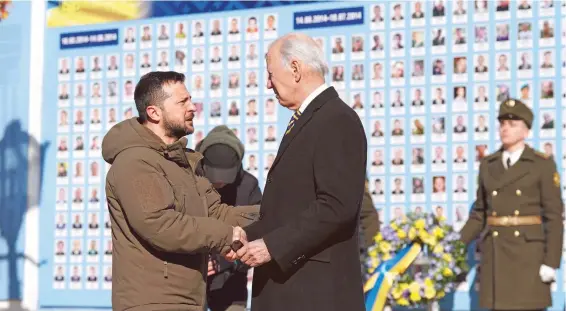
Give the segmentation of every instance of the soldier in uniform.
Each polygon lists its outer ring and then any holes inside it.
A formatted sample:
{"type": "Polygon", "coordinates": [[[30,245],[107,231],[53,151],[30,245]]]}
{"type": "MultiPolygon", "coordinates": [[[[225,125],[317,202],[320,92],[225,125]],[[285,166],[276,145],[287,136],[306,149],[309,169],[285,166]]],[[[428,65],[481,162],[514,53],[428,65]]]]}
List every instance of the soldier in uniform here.
{"type": "Polygon", "coordinates": [[[501,148],[496,152],[484,158],[480,164],[478,181],[477,198],[468,220],[461,232],[461,241],[467,244],[478,237],[481,244],[480,278],[480,307],[493,310],[541,310],[552,305],[550,285],[554,280],[561,261],[563,237],[563,204],[561,196],[560,180],[554,160],[543,153],[534,150],[525,143],[533,120],[533,112],[522,102],[515,99],[508,99],[500,107],[499,113],[501,148]]]}
{"type": "Polygon", "coordinates": [[[370,276],[368,272],[370,260],[369,253],[369,248],[375,243],[374,238],[380,230],[380,223],[379,215],[374,205],[369,191],[368,182],[369,182],[366,175],[365,189],[362,201],[360,213],[360,221],[359,238],[360,256],[362,272],[362,278],[364,283],[370,276]]]}

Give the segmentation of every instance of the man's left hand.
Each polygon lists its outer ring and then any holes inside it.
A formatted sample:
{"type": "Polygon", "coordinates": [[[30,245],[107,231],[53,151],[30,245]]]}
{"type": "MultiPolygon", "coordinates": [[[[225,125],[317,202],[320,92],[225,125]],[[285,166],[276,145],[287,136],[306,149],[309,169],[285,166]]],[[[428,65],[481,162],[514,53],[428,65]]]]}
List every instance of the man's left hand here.
{"type": "Polygon", "coordinates": [[[219,269],[219,265],[216,259],[215,259],[211,257],[208,262],[208,271],[207,276],[210,276],[215,274],[218,273],[219,269]]]}
{"type": "Polygon", "coordinates": [[[237,252],[237,257],[239,257],[241,262],[251,267],[256,267],[264,264],[271,261],[271,257],[265,243],[264,243],[263,239],[259,239],[248,243],[237,252]]]}

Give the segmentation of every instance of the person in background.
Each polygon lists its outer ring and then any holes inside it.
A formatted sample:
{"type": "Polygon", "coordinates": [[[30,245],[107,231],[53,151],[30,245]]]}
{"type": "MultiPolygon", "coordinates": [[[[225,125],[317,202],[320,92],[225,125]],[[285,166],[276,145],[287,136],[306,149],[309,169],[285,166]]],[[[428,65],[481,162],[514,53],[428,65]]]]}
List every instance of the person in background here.
{"type": "MultiPolygon", "coordinates": [[[[221,196],[221,203],[232,205],[260,205],[262,195],[257,178],[243,169],[242,162],[245,151],[244,145],[227,126],[222,125],[216,127],[196,146],[195,150],[203,154],[202,167],[205,175],[221,196]]],[[[210,311],[245,311],[248,297],[247,288],[247,272],[249,267],[245,265],[227,261],[221,256],[212,254],[208,266],[207,298],[210,311]]]]}
{"type": "Polygon", "coordinates": [[[359,232],[360,236],[360,240],[359,244],[360,248],[360,253],[362,268],[362,275],[364,283],[365,283],[368,277],[368,263],[369,255],[368,251],[371,246],[374,245],[374,237],[376,236],[380,229],[381,224],[378,213],[374,206],[369,190],[368,182],[369,183],[366,175],[365,190],[361,204],[360,217],[360,228],[359,232]]]}
{"type": "Polygon", "coordinates": [[[498,120],[500,124],[499,133],[502,145],[498,151],[483,158],[479,168],[477,198],[466,223],[460,232],[460,240],[467,244],[479,237],[481,248],[481,261],[479,265],[480,295],[480,305],[481,309],[502,310],[542,310],[552,305],[551,284],[557,280],[556,272],[561,263],[564,227],[563,223],[564,207],[561,195],[560,178],[555,161],[544,153],[535,150],[525,143],[533,123],[533,111],[520,100],[508,99],[500,105],[498,120]]]}

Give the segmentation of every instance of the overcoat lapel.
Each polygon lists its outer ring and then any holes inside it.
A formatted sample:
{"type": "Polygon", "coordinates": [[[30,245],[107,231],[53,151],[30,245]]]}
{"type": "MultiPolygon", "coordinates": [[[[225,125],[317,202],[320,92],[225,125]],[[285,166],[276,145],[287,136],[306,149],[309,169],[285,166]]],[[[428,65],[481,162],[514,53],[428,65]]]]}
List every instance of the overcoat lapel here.
{"type": "Polygon", "coordinates": [[[534,161],[535,154],[533,149],[526,145],[525,148],[518,161],[508,169],[504,167],[502,159],[503,153],[501,149],[496,153],[490,161],[488,168],[491,175],[495,181],[495,188],[499,189],[521,178],[530,172],[531,166],[531,162],[534,161]]]}
{"type": "MultiPolygon", "coordinates": [[[[533,149],[527,146],[526,146],[518,161],[513,165],[505,171],[497,181],[497,188],[501,188],[507,185],[512,183],[528,174],[533,166],[531,164],[534,160],[535,154],[533,149]]],[[[502,168],[503,164],[500,158],[499,162],[502,168]]]]}
{"type": "Polygon", "coordinates": [[[321,108],[323,104],[339,96],[334,87],[329,87],[316,97],[313,100],[307,107],[300,117],[299,120],[295,121],[295,125],[289,133],[283,137],[282,141],[279,147],[277,155],[271,167],[270,171],[274,169],[274,168],[280,160],[286,150],[294,139],[300,133],[302,128],[308,123],[317,111],[321,108]]]}

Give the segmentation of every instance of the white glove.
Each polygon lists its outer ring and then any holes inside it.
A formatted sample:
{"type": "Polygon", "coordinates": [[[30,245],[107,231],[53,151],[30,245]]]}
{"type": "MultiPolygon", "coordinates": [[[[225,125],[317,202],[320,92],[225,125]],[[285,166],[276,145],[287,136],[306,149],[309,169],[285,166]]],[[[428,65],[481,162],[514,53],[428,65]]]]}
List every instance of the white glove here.
{"type": "Polygon", "coordinates": [[[555,269],[552,268],[543,264],[540,268],[539,270],[539,274],[543,283],[549,283],[555,280],[555,269]]]}

